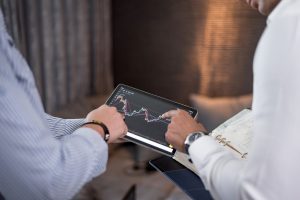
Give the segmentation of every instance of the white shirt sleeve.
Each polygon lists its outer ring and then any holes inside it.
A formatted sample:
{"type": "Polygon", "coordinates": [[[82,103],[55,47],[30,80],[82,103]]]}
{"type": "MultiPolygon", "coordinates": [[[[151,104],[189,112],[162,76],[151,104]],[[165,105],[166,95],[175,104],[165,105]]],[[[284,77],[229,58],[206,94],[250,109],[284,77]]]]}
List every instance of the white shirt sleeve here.
{"type": "Polygon", "coordinates": [[[213,139],[212,137],[208,136],[203,136],[194,142],[191,146],[189,150],[190,155],[192,159],[207,190],[209,190],[214,199],[227,199],[229,200],[238,199],[238,189],[240,175],[238,171],[242,170],[244,163],[242,160],[238,159],[232,155],[232,153],[227,150],[213,139]]]}

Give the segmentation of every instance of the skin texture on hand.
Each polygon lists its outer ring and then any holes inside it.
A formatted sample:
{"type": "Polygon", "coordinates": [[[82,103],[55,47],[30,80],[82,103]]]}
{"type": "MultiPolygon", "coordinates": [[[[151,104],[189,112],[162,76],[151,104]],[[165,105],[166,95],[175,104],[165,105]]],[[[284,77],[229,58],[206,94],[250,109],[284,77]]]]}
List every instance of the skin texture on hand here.
{"type": "MultiPolygon", "coordinates": [[[[111,143],[116,142],[119,138],[123,138],[126,134],[128,130],[128,129],[124,121],[124,116],[120,113],[119,113],[115,107],[111,107],[106,105],[103,105],[98,108],[92,111],[87,115],[86,120],[89,121],[95,120],[104,123],[107,127],[110,133],[110,138],[108,142],[111,143]]],[[[98,130],[94,129],[98,132],[103,136],[103,129],[102,132],[99,132],[98,126],[97,128],[98,130]]],[[[89,126],[89,128],[95,128],[95,126],[89,126]]]]}
{"type": "Polygon", "coordinates": [[[166,139],[168,142],[170,144],[176,149],[182,152],[184,152],[184,142],[188,134],[199,131],[206,131],[206,130],[203,126],[203,125],[197,122],[193,119],[189,113],[183,110],[178,109],[176,110],[172,110],[163,114],[162,118],[170,118],[171,122],[168,126],[168,127],[167,131],[165,135],[166,139]]]}

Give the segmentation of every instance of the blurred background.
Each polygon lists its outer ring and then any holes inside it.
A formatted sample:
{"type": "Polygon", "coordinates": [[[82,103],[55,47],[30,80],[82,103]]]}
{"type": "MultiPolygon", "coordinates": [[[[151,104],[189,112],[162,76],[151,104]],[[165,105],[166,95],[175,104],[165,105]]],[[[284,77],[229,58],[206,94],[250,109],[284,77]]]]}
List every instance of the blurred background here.
{"type": "MultiPolygon", "coordinates": [[[[47,112],[63,117],[85,117],[88,111],[104,103],[106,99],[116,85],[122,83],[186,104],[196,107],[200,114],[198,118],[210,130],[243,108],[251,107],[253,74],[252,69],[252,62],[256,45],[265,26],[265,18],[254,11],[245,4],[236,0],[88,0],[0,0],[8,30],[13,37],[16,45],[30,65],[36,79],[37,85],[47,112]]],[[[80,199],[122,199],[132,185],[137,185],[135,190],[137,199],[189,199],[171,183],[159,175],[146,169],[148,160],[158,155],[142,148],[127,144],[110,146],[110,159],[107,172],[87,185],[75,198],[80,199]]]]}

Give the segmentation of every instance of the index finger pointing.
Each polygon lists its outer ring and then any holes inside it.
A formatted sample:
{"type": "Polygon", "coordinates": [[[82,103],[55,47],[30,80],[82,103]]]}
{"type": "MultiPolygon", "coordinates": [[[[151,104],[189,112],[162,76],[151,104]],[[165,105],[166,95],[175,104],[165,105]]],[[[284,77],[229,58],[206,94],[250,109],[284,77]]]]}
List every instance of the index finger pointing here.
{"type": "Polygon", "coordinates": [[[171,118],[175,116],[177,112],[177,110],[171,110],[167,112],[162,115],[162,118],[171,118]]]}

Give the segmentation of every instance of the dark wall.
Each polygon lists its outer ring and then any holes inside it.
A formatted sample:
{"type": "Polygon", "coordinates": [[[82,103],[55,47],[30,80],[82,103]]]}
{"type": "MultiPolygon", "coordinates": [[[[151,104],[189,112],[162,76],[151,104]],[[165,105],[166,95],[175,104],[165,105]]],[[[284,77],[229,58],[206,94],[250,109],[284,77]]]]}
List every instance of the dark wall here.
{"type": "Polygon", "coordinates": [[[198,92],[210,96],[226,96],[250,93],[252,89],[252,59],[257,41],[265,25],[264,19],[249,8],[235,0],[132,0],[112,0],[113,35],[113,60],[115,84],[125,83],[187,104],[189,94],[198,92]]]}

